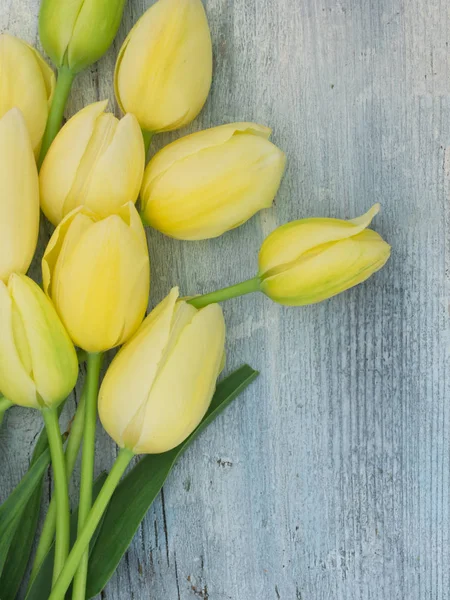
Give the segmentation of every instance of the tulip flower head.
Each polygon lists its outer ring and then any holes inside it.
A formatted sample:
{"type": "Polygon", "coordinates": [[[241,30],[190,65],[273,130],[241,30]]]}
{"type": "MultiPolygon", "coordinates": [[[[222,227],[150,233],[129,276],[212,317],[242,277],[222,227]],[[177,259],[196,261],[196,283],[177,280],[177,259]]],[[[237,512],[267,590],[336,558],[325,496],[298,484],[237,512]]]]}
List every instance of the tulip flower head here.
{"type": "Polygon", "coordinates": [[[121,49],[117,60],[115,72],[115,89],[117,101],[124,112],[131,112],[136,115],[142,129],[151,132],[158,132],[177,129],[191,122],[198,114],[204,105],[210,89],[212,77],[212,46],[208,23],[201,0],[157,0],[138,21],[127,37],[121,49]]]}
{"type": "Polygon", "coordinates": [[[43,0],[41,6],[39,17],[39,33],[42,44],[46,52],[58,68],[65,66],[75,73],[84,69],[98,60],[108,49],[115,37],[121,21],[125,0],[43,0]]]}
{"type": "Polygon", "coordinates": [[[379,234],[366,228],[380,209],[377,203],[364,216],[348,221],[336,219],[318,218],[304,219],[285,224],[277,229],[264,241],[259,254],[259,265],[260,289],[273,300],[282,304],[296,306],[316,303],[340,293],[366,280],[386,263],[390,255],[390,247],[379,234]]]}
{"type": "Polygon", "coordinates": [[[76,208],[57,227],[46,249],[42,263],[44,289],[51,298],[66,328],[75,344],[88,352],[101,352],[124,343],[135,331],[143,319],[147,305],[149,290],[149,259],[145,233],[139,216],[133,204],[129,202],[118,214],[103,218],[83,207],[76,208]]]}
{"type": "Polygon", "coordinates": [[[38,156],[46,125],[55,86],[55,77],[53,71],[36,50],[22,40],[7,34],[0,34],[0,86],[2,91],[0,95],[0,117],[13,108],[18,107],[23,115],[28,129],[34,154],[38,156]]]}
{"type": "Polygon", "coordinates": [[[200,240],[216,237],[242,224],[261,209],[270,207],[278,190],[285,166],[285,154],[269,140],[271,129],[252,123],[234,123],[213,128],[184,137],[168,145],[155,155],[146,168],[141,193],[143,219],[154,228],[171,237],[186,240],[200,240]]]}
{"type": "Polygon", "coordinates": [[[33,257],[38,239],[39,219],[39,187],[37,170],[30,138],[24,118],[18,108],[13,108],[0,119],[0,280],[6,283],[11,272],[26,273],[33,257]]]}
{"type": "Polygon", "coordinates": [[[118,353],[109,368],[101,386],[99,397],[99,413],[103,426],[120,447],[126,447],[136,454],[165,452],[177,446],[191,434],[200,422],[209,407],[215,388],[217,378],[223,366],[225,335],[225,325],[221,308],[215,303],[199,311],[183,301],[177,301],[179,289],[175,288],[147,317],[133,337],[118,353]]]}
{"type": "Polygon", "coordinates": [[[105,113],[107,100],[88,105],[68,121],[56,137],[50,148],[42,165],[39,178],[40,182],[41,206],[44,213],[55,226],[71,211],[80,206],[84,206],[103,217],[120,212],[121,208],[129,202],[136,202],[142,180],[145,163],[145,154],[143,138],[139,125],[135,117],[129,114],[119,121],[112,113],[105,113]]]}
{"type": "Polygon", "coordinates": [[[75,385],[78,374],[78,362],[75,349],[52,304],[40,287],[29,278],[23,275],[11,274],[7,285],[0,281],[0,390],[9,400],[18,405],[40,409],[56,406],[67,397],[75,385]]]}

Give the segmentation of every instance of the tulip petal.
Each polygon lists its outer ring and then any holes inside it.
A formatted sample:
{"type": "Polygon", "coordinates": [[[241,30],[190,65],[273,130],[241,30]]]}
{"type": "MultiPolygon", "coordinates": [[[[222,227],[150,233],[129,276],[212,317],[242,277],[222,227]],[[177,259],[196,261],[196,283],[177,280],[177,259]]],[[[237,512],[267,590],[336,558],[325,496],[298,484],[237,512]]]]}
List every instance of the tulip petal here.
{"type": "Polygon", "coordinates": [[[390,254],[390,246],[375,232],[371,230],[365,230],[355,236],[323,245],[320,252],[306,253],[303,258],[286,270],[263,279],[261,283],[261,290],[273,300],[282,304],[297,306],[316,303],[340,293],[366,280],[386,263],[390,254]]]}
{"type": "Polygon", "coordinates": [[[112,362],[104,378],[99,395],[99,414],[103,426],[110,435],[122,448],[125,444],[124,433],[135,416],[146,401],[160,362],[169,339],[174,310],[178,295],[178,288],[173,288],[169,295],[149,314],[136,333],[121,349],[112,362]]]}
{"type": "MultiPolygon", "coordinates": [[[[66,214],[82,203],[73,194],[65,206],[66,199],[69,195],[77,179],[79,169],[94,133],[97,121],[103,114],[109,101],[105,100],[91,104],[80,111],[66,123],[58,134],[50,148],[42,165],[39,178],[40,183],[41,207],[45,215],[54,225],[58,225],[66,214]]],[[[78,184],[73,190],[78,191],[78,184]]]]}
{"type": "Polygon", "coordinates": [[[47,53],[52,59],[57,66],[61,66],[74,30],[79,13],[85,0],[72,0],[69,2],[42,2],[41,9],[39,16],[39,34],[47,53]]]}
{"type": "Polygon", "coordinates": [[[2,217],[0,221],[0,279],[6,282],[11,272],[26,272],[31,262],[37,244],[39,223],[39,190],[37,170],[28,132],[23,118],[19,110],[14,107],[0,119],[0,204],[2,217]]]}
{"type": "Polygon", "coordinates": [[[145,453],[159,453],[167,451],[181,443],[195,428],[200,422],[209,406],[214,391],[222,360],[225,340],[225,325],[222,311],[219,305],[213,304],[197,312],[188,325],[183,328],[175,345],[163,364],[153,385],[146,404],[141,437],[133,450],[136,454],[145,453]]]}
{"type": "Polygon", "coordinates": [[[360,217],[351,221],[326,218],[314,218],[297,220],[286,224],[279,227],[267,237],[262,245],[259,255],[259,273],[266,278],[286,270],[306,252],[325,244],[352,237],[362,232],[370,223],[379,210],[379,204],[375,204],[367,213],[360,217]]]}
{"type": "Polygon", "coordinates": [[[38,57],[38,53],[23,41],[8,34],[0,34],[0,117],[15,106],[20,109],[25,119],[30,136],[34,154],[38,155],[48,116],[49,102],[55,83],[49,71],[49,67],[44,67],[44,61],[38,57]]]}
{"type": "Polygon", "coordinates": [[[27,277],[18,275],[12,275],[8,285],[11,296],[20,314],[27,339],[31,356],[32,376],[38,392],[44,403],[48,406],[55,406],[65,399],[75,386],[78,375],[78,363],[75,349],[52,304],[37,284],[27,277]]]}
{"type": "Polygon", "coordinates": [[[40,408],[37,397],[35,384],[25,369],[17,350],[14,336],[12,319],[13,307],[13,302],[4,283],[0,281],[0,325],[1,329],[0,344],[0,392],[16,404],[27,407],[40,408]]]}

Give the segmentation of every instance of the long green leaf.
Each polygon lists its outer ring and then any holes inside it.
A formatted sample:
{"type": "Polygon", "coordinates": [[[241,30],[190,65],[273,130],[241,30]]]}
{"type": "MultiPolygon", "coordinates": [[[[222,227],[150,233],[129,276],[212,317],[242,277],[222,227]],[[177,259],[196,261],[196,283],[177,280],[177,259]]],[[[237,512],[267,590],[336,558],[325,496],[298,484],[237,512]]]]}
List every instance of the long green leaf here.
{"type": "Polygon", "coordinates": [[[22,514],[33,493],[41,481],[44,473],[50,462],[50,453],[46,449],[30,468],[19,484],[7,499],[0,507],[0,572],[2,572],[4,566],[7,558],[8,551],[13,540],[16,529],[21,521],[22,514]]]}
{"type": "Polygon", "coordinates": [[[162,487],[177,459],[197,436],[204,429],[257,377],[258,373],[249,366],[245,365],[219,383],[210,407],[201,424],[187,440],[172,451],[158,455],[148,455],[137,464],[124,479],[115,492],[108,507],[101,530],[90,556],[87,592],[86,598],[91,598],[100,593],[114,572],[132,540],[142,520],[162,487]]]}
{"type": "MultiPolygon", "coordinates": [[[[25,600],[42,600],[49,597],[51,589],[54,557],[54,544],[53,544],[42,564],[27,593],[25,600]]],[[[107,473],[103,472],[96,480],[93,487],[93,500],[96,498],[107,477],[107,473]]],[[[73,544],[76,538],[78,514],[78,509],[71,514],[71,540],[73,544]]],[[[95,534],[91,542],[91,548],[95,544],[96,537],[95,534]]],[[[95,533],[98,535],[98,531],[95,533]]],[[[4,599],[2,594],[2,600],[4,599]]]]}

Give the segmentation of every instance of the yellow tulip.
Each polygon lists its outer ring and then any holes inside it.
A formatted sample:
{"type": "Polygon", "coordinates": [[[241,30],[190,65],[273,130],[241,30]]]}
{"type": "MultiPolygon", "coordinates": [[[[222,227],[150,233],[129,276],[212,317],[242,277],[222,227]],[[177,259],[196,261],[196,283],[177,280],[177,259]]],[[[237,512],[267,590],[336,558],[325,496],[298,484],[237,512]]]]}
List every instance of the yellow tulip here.
{"type": "Polygon", "coordinates": [[[14,272],[25,273],[30,265],[37,244],[39,224],[39,189],[37,169],[28,131],[22,115],[18,109],[14,107],[0,119],[0,279],[6,283],[10,274],[14,272]]]}
{"type": "Polygon", "coordinates": [[[55,85],[55,77],[51,69],[36,50],[23,41],[7,34],[0,34],[0,87],[2,91],[0,95],[0,117],[14,107],[20,108],[28,128],[34,153],[37,158],[46,125],[55,85]]]}
{"type": "Polygon", "coordinates": [[[88,105],[68,121],[56,137],[47,154],[39,175],[42,211],[56,227],[69,212],[80,206],[85,206],[102,217],[117,213],[128,202],[135,202],[138,196],[145,165],[145,154],[143,138],[139,125],[135,117],[129,114],[119,121],[114,115],[105,112],[107,100],[88,105]]]}
{"type": "Polygon", "coordinates": [[[73,72],[78,72],[95,62],[104,54],[111,44],[116,34],[121,21],[125,0],[42,0],[39,18],[39,34],[44,49],[58,68],[66,66],[73,72]]]}
{"type": "Polygon", "coordinates": [[[150,225],[168,236],[185,240],[200,240],[216,237],[242,224],[261,209],[270,207],[279,187],[285,166],[285,154],[269,141],[271,129],[251,123],[235,123],[206,130],[184,137],[168,145],[155,155],[146,168],[141,193],[143,219],[150,225]]]}
{"type": "Polygon", "coordinates": [[[139,216],[133,204],[129,202],[119,213],[102,219],[84,207],[80,207],[71,212],[56,229],[45,252],[42,264],[44,289],[51,298],[66,328],[75,344],[87,351],[94,353],[104,351],[124,343],[135,331],[143,319],[147,305],[149,290],[149,259],[145,233],[139,216]]]}
{"type": "Polygon", "coordinates": [[[366,229],[379,210],[378,204],[372,207],[365,215],[350,221],[322,218],[303,219],[286,224],[278,228],[264,241],[259,254],[259,267],[260,289],[274,301],[287,305],[305,305],[319,302],[342,292],[366,280],[386,263],[390,255],[390,247],[376,232],[366,229]]]}
{"type": "Polygon", "coordinates": [[[159,0],[140,18],[126,39],[121,49],[117,60],[115,74],[115,91],[118,102],[123,111],[135,114],[142,128],[150,132],[168,131],[182,127],[192,121],[202,109],[208,95],[212,78],[212,48],[209,27],[201,0],[159,0]]]}
{"type": "Polygon", "coordinates": [[[0,281],[0,391],[12,402],[25,407],[42,408],[56,406],[67,397],[75,385],[78,374],[78,361],[74,347],[52,304],[38,285],[24,275],[12,274],[7,285],[0,281]]]}
{"type": "Polygon", "coordinates": [[[175,447],[188,437],[198,425],[209,407],[215,388],[217,377],[223,366],[225,335],[225,325],[222,312],[218,305],[211,305],[199,311],[183,301],[177,301],[179,289],[175,288],[148,316],[133,337],[119,352],[108,369],[99,393],[99,413],[103,426],[120,447],[126,447],[136,454],[147,453],[162,453],[175,447]]]}

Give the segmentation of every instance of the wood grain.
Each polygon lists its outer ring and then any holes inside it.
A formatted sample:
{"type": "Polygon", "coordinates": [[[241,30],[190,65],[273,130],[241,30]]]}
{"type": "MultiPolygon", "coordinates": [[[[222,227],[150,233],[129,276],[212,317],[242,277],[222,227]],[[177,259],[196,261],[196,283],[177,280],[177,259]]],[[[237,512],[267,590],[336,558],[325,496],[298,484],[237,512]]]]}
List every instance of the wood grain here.
{"type": "MultiPolygon", "coordinates": [[[[211,242],[179,243],[149,231],[153,276],[151,304],[158,302],[175,283],[187,294],[207,291],[254,275],[257,251],[264,236],[286,220],[315,215],[354,217],[379,201],[383,210],[373,226],[393,245],[393,256],[386,269],[360,287],[321,305],[302,309],[281,309],[262,297],[246,297],[226,304],[229,370],[245,361],[262,371],[260,379],[187,452],[147,516],[130,549],[102,596],[106,600],[427,600],[445,600],[450,597],[449,504],[449,331],[449,259],[450,89],[449,6],[441,0],[205,0],[214,42],[215,77],[211,96],[200,118],[182,133],[236,120],[252,120],[273,126],[275,142],[287,151],[289,166],[274,208],[263,212],[241,228],[211,242]]],[[[9,412],[0,436],[0,499],[4,498],[21,477],[40,426],[38,416],[18,409],[9,412]]],[[[149,3],[130,0],[117,41],[105,58],[78,79],[66,115],[99,98],[109,98],[114,107],[112,76],[115,56],[127,32],[149,3]]],[[[0,27],[37,44],[36,27],[38,0],[4,0],[0,5],[0,27]]],[[[97,442],[97,472],[110,466],[117,450],[102,431],[97,442]]],[[[154,150],[180,135],[176,133],[157,137],[154,150]]],[[[71,488],[76,498],[77,478],[71,488]]]]}

